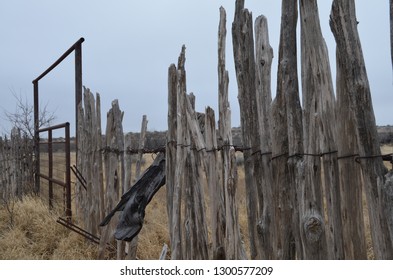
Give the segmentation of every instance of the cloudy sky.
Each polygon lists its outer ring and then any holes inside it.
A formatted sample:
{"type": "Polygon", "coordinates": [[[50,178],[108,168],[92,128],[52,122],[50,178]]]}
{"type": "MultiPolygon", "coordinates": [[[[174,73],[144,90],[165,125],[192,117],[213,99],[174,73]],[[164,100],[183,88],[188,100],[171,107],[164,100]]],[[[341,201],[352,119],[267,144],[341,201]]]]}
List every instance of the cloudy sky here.
{"type": "MultiPolygon", "coordinates": [[[[223,6],[227,12],[227,65],[230,75],[230,96],[233,126],[240,126],[240,121],[230,33],[234,12],[235,0],[187,0],[144,1],[122,0],[107,1],[99,0],[69,1],[39,0],[0,0],[0,32],[1,40],[0,65],[0,134],[6,133],[10,127],[4,119],[4,110],[15,112],[15,94],[27,99],[32,105],[33,91],[32,80],[38,76],[80,37],[86,38],[83,44],[83,84],[101,95],[103,120],[112,100],[118,99],[125,114],[123,123],[125,131],[139,131],[142,115],[148,115],[148,130],[166,130],[167,104],[167,68],[172,63],[176,63],[182,45],[186,44],[187,91],[196,94],[197,110],[202,111],[207,105],[217,109],[217,33],[219,18],[219,7],[223,6]]],[[[388,0],[369,1],[356,0],[358,25],[370,83],[377,123],[381,125],[393,124],[392,112],[393,95],[392,68],[390,59],[389,12],[388,0]]],[[[67,121],[74,122],[74,61],[73,55],[40,82],[41,105],[47,104],[57,117],[57,124],[67,121]]],[[[268,19],[270,40],[275,54],[272,72],[272,94],[275,96],[281,0],[246,0],[246,6],[253,14],[254,19],[263,13],[268,19]]],[[[328,25],[331,1],[319,1],[320,17],[324,35],[328,45],[333,74],[335,76],[335,42],[328,25]]]]}

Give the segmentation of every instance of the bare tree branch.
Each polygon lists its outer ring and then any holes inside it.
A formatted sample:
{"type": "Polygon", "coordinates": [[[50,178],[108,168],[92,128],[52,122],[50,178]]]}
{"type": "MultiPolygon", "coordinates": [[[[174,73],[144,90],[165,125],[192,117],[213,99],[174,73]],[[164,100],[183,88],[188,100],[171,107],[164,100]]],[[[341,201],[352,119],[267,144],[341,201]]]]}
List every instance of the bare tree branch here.
{"type": "MultiPolygon", "coordinates": [[[[21,94],[17,95],[12,89],[12,93],[15,98],[16,102],[16,107],[14,112],[11,112],[4,109],[4,113],[6,120],[10,122],[13,127],[20,129],[22,133],[27,135],[30,137],[34,137],[34,106],[28,102],[27,97],[23,98],[21,94]]],[[[53,112],[48,111],[48,104],[45,104],[42,108],[39,113],[39,127],[46,127],[51,125],[56,118],[53,112]]]]}

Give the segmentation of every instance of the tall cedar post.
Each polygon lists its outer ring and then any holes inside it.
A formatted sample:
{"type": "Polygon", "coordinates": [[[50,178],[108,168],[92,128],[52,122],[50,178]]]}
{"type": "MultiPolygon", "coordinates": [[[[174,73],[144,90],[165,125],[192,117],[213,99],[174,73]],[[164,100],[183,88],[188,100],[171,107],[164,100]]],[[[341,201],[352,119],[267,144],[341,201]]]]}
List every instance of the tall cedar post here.
{"type": "MultiPolygon", "coordinates": [[[[328,255],[319,257],[333,259],[343,259],[344,255],[341,217],[340,188],[339,183],[336,138],[336,132],[334,128],[335,123],[335,101],[327,48],[321,32],[317,3],[315,0],[300,0],[301,30],[302,86],[304,113],[304,152],[311,156],[306,156],[305,160],[311,184],[314,189],[315,193],[321,193],[322,187],[324,185],[328,218],[326,235],[328,244],[328,255]],[[323,165],[323,177],[322,170],[321,159],[319,155],[322,155],[323,165]],[[324,184],[322,182],[321,178],[324,178],[324,184]]],[[[324,211],[321,198],[316,197],[315,203],[321,216],[324,211]]]]}
{"type": "Polygon", "coordinates": [[[218,83],[219,123],[218,121],[220,142],[219,144],[222,148],[221,154],[222,166],[222,186],[219,190],[221,198],[225,199],[222,205],[224,212],[224,217],[218,218],[221,225],[225,231],[225,250],[218,249],[215,256],[216,258],[237,259],[245,259],[246,255],[244,247],[241,240],[240,231],[238,220],[237,191],[237,168],[235,163],[236,159],[235,150],[233,146],[230,105],[228,99],[228,88],[229,80],[225,57],[226,49],[226,13],[224,8],[220,6],[220,19],[218,41],[218,83]]]}
{"type": "Polygon", "coordinates": [[[337,138],[340,185],[342,200],[342,212],[343,234],[345,259],[367,259],[367,249],[366,245],[362,193],[363,183],[361,177],[361,169],[354,159],[358,154],[358,142],[356,134],[356,126],[354,118],[353,110],[350,110],[350,102],[349,97],[346,91],[345,79],[341,73],[342,69],[341,65],[337,64],[336,76],[337,116],[337,138]]]}
{"type": "Polygon", "coordinates": [[[94,102],[94,98],[91,92],[88,88],[84,88],[84,99],[83,97],[84,105],[84,131],[82,141],[85,141],[85,145],[86,149],[82,155],[84,159],[83,161],[84,171],[83,175],[86,180],[87,195],[86,198],[85,225],[86,225],[85,229],[93,234],[97,234],[96,230],[97,228],[97,222],[93,214],[94,209],[92,208],[93,200],[96,195],[94,191],[93,178],[95,177],[93,174],[93,166],[95,162],[93,160],[93,151],[95,147],[95,135],[93,135],[93,128],[95,128],[93,121],[93,116],[95,116],[95,112],[93,110],[95,109],[94,102]],[[93,225],[94,223],[95,232],[93,233],[93,225]]]}
{"type": "Polygon", "coordinates": [[[96,133],[97,141],[96,152],[97,150],[96,163],[97,173],[94,175],[98,177],[98,195],[99,203],[98,209],[99,221],[103,220],[105,216],[105,201],[104,203],[105,198],[104,179],[103,170],[102,143],[103,138],[102,137],[101,114],[101,103],[100,94],[96,92],[96,133]]]}
{"type": "MultiPolygon", "coordinates": [[[[125,172],[123,190],[123,194],[126,193],[133,184],[132,181],[132,155],[129,151],[129,150],[132,146],[132,137],[131,133],[129,133],[124,135],[124,160],[125,172]]],[[[127,259],[136,259],[137,243],[138,243],[137,239],[139,238],[135,237],[134,238],[131,242],[127,242],[125,246],[125,252],[127,253],[126,258],[127,259]],[[136,239],[135,243],[133,241],[136,239]],[[132,245],[129,243],[133,243],[132,245]],[[136,246],[131,246],[134,245],[136,246]]]]}
{"type": "Polygon", "coordinates": [[[203,135],[205,116],[201,113],[199,120],[194,108],[195,108],[195,98],[192,93],[186,96],[187,124],[187,128],[189,131],[192,149],[190,159],[191,172],[189,177],[192,179],[191,183],[193,202],[192,215],[195,216],[195,233],[194,231],[195,240],[192,240],[194,244],[195,253],[191,258],[198,259],[208,259],[208,244],[207,229],[204,199],[203,183],[201,179],[201,168],[208,169],[206,160],[207,156],[205,141],[203,135]]]}
{"type": "Polygon", "coordinates": [[[274,251],[273,253],[275,233],[274,226],[275,221],[274,218],[273,191],[271,161],[271,138],[270,115],[272,99],[271,94],[271,67],[273,56],[273,50],[269,42],[268,25],[266,17],[260,15],[255,21],[255,41],[256,63],[256,82],[258,109],[260,113],[259,118],[261,152],[260,153],[262,164],[262,177],[263,207],[260,220],[258,227],[258,232],[261,241],[261,259],[274,259],[274,251]]]}
{"type": "Polygon", "coordinates": [[[259,246],[257,228],[259,221],[259,214],[261,213],[262,201],[261,179],[260,172],[261,168],[260,155],[260,140],[259,129],[258,112],[256,96],[256,86],[254,48],[252,15],[248,10],[244,8],[244,0],[236,0],[235,18],[232,27],[233,50],[238,88],[238,97],[241,114],[241,122],[243,145],[246,149],[243,151],[244,157],[245,178],[246,184],[247,208],[248,222],[250,243],[251,259],[256,259],[261,257],[261,247],[259,246]]]}
{"type": "Polygon", "coordinates": [[[206,174],[209,192],[210,194],[211,225],[212,249],[212,259],[225,259],[225,213],[224,196],[219,179],[219,174],[217,171],[219,161],[217,149],[217,140],[214,111],[208,106],[205,113],[205,137],[207,156],[207,167],[206,174]]]}
{"type": "Polygon", "coordinates": [[[393,259],[393,250],[392,239],[390,235],[393,231],[389,226],[388,220],[392,215],[392,213],[386,213],[384,209],[391,209],[392,200],[387,201],[386,197],[391,190],[385,188],[390,186],[384,186],[386,169],[380,156],[380,150],[377,131],[370,90],[359,35],[357,29],[357,22],[355,8],[355,2],[352,0],[334,0],[330,17],[330,26],[336,40],[337,46],[337,65],[342,69],[341,73],[343,81],[345,85],[345,92],[349,95],[349,99],[351,104],[350,109],[354,110],[354,114],[359,145],[360,158],[358,159],[362,168],[366,195],[369,208],[371,231],[374,252],[377,259],[393,259]]]}
{"type": "MultiPolygon", "coordinates": [[[[121,152],[124,147],[124,135],[122,127],[123,112],[120,111],[118,100],[114,100],[112,103],[112,107],[107,114],[106,141],[106,149],[104,157],[105,161],[106,196],[105,203],[106,213],[109,213],[116,205],[120,198],[120,192],[121,192],[124,180],[124,154],[121,152]]],[[[103,230],[100,241],[99,255],[99,259],[103,259],[105,251],[106,244],[114,240],[115,227],[117,224],[119,217],[118,212],[111,221],[103,230]]],[[[122,250],[118,250],[121,248],[121,241],[117,241],[118,253],[117,259],[122,259],[122,250]]]]}
{"type": "Polygon", "coordinates": [[[181,53],[178,60],[178,64],[176,76],[177,110],[176,114],[177,122],[177,130],[176,134],[177,138],[176,151],[176,162],[173,193],[172,219],[171,242],[171,258],[174,260],[179,260],[183,259],[182,244],[182,230],[181,223],[182,219],[181,214],[182,204],[181,206],[182,196],[182,187],[184,184],[184,177],[185,163],[187,155],[187,143],[184,143],[186,139],[185,138],[187,124],[185,107],[184,106],[185,102],[184,101],[186,94],[186,74],[184,66],[185,62],[185,46],[183,45],[181,53]]]}
{"type": "MultiPolygon", "coordinates": [[[[193,143],[190,132],[190,124],[187,119],[187,125],[182,129],[185,129],[185,137],[183,141],[187,147],[187,154],[185,164],[185,170],[183,174],[184,178],[184,196],[185,200],[184,217],[184,244],[183,249],[184,259],[197,259],[197,236],[196,231],[197,226],[196,217],[194,209],[194,206],[196,202],[196,187],[194,183],[194,176],[195,176],[193,168],[194,166],[195,156],[194,151],[196,150],[195,143],[193,143]]],[[[181,106],[187,110],[187,99],[189,99],[192,105],[195,106],[195,97],[191,92],[191,95],[186,95],[183,100],[184,104],[181,106]]],[[[186,111],[184,115],[186,119],[189,118],[189,112],[186,111]]]]}
{"type": "Polygon", "coordinates": [[[209,177],[211,182],[214,177],[217,181],[215,185],[212,184],[209,188],[211,191],[211,201],[212,237],[212,243],[213,259],[226,259],[225,246],[226,221],[225,212],[226,205],[225,200],[224,172],[223,165],[217,160],[221,159],[216,150],[214,153],[213,150],[217,149],[217,145],[223,146],[225,142],[223,138],[223,131],[225,124],[231,119],[226,115],[230,115],[230,111],[228,99],[228,84],[229,82],[228,73],[225,67],[226,61],[225,57],[226,53],[226,36],[227,32],[226,27],[226,12],[224,8],[220,6],[220,16],[218,32],[218,64],[217,68],[218,74],[218,101],[219,111],[218,132],[219,140],[217,144],[216,132],[211,130],[215,129],[214,116],[214,111],[210,108],[206,109],[206,147],[208,151],[212,151],[207,156],[214,158],[216,167],[221,171],[220,175],[215,176],[213,172],[218,173],[213,168],[211,160],[208,161],[210,174],[209,177]],[[212,141],[208,140],[213,137],[212,141]]]}
{"type": "MultiPolygon", "coordinates": [[[[83,165],[84,142],[82,140],[84,136],[84,129],[83,131],[84,123],[84,111],[82,101],[78,107],[78,124],[76,129],[78,130],[79,143],[77,149],[80,151],[76,155],[76,165],[79,169],[79,173],[83,174],[84,163],[83,165]]],[[[86,191],[83,187],[81,182],[77,181],[76,186],[76,197],[75,201],[76,215],[77,219],[84,225],[85,221],[85,216],[84,212],[86,208],[84,204],[85,203],[86,191]]]]}
{"type": "Polygon", "coordinates": [[[272,146],[273,175],[274,193],[274,198],[276,210],[276,227],[278,239],[276,244],[277,256],[278,259],[292,259],[296,257],[296,250],[300,254],[298,231],[299,218],[298,215],[298,207],[296,199],[296,191],[302,187],[302,158],[295,155],[303,154],[302,137],[302,120],[298,89],[296,39],[297,7],[297,0],[282,1],[282,8],[278,71],[277,84],[277,94],[272,106],[272,139],[280,139],[280,141],[273,141],[272,146]]]}
{"type": "Polygon", "coordinates": [[[167,133],[166,156],[166,176],[167,206],[168,220],[169,232],[171,243],[171,249],[172,247],[174,234],[173,231],[173,217],[174,191],[175,175],[176,167],[177,133],[177,72],[176,67],[173,63],[168,69],[168,129],[167,133]]]}
{"type": "Polygon", "coordinates": [[[93,176],[92,180],[93,182],[93,194],[91,210],[91,214],[94,220],[92,223],[92,232],[98,236],[98,224],[101,220],[101,200],[103,184],[102,168],[103,162],[102,164],[101,141],[101,120],[100,116],[101,112],[96,110],[100,110],[100,105],[99,94],[96,94],[95,101],[93,95],[91,96],[92,116],[92,145],[91,149],[93,150],[92,158],[93,164],[92,168],[94,168],[92,172],[93,176]]]}

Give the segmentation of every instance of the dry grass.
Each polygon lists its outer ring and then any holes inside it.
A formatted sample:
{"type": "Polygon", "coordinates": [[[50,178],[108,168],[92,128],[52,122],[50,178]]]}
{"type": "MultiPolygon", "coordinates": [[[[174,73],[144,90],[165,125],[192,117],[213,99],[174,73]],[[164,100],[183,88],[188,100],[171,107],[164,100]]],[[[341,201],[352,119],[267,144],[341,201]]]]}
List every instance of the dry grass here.
{"type": "Polygon", "coordinates": [[[26,259],[30,260],[37,259],[47,260],[52,259],[95,259],[97,247],[85,242],[82,237],[76,236],[60,225],[56,221],[59,213],[55,210],[49,212],[47,207],[39,198],[28,196],[21,201],[16,201],[14,215],[14,226],[9,225],[9,216],[6,210],[2,207],[0,211],[0,259],[21,260],[26,259]]]}

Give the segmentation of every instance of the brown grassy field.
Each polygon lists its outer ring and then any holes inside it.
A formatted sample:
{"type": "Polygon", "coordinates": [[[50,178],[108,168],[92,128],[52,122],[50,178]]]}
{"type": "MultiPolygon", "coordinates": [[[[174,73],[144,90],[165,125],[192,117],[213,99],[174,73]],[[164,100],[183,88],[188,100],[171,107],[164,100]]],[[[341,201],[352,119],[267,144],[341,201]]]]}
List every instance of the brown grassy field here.
{"type": "MultiPolygon", "coordinates": [[[[0,206],[0,259],[96,259],[98,246],[84,239],[75,233],[56,223],[56,219],[63,214],[61,205],[52,211],[48,211],[47,200],[29,196],[20,201],[15,202],[12,213],[6,210],[4,206],[0,206]],[[10,214],[13,214],[13,225],[10,224],[10,214]]],[[[139,241],[137,255],[138,259],[157,259],[164,244],[169,244],[169,236],[167,224],[168,219],[166,209],[166,188],[162,187],[147,207],[144,225],[139,235],[139,241]]],[[[239,164],[238,173],[239,222],[243,239],[246,247],[246,251],[249,252],[245,195],[244,171],[241,164],[239,164]]],[[[369,230],[366,237],[369,250],[369,259],[373,257],[369,230]]],[[[151,155],[144,155],[144,168],[148,167],[152,161],[151,155]]],[[[393,153],[393,145],[382,146],[382,153],[393,153]]],[[[367,209],[364,209],[366,227],[369,228],[367,209]]],[[[241,154],[238,154],[239,162],[241,162],[241,154]]],[[[386,163],[387,167],[391,169],[391,164],[386,163]]]]}

